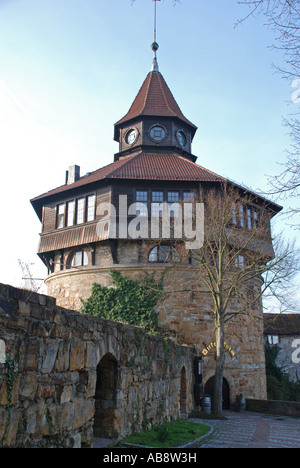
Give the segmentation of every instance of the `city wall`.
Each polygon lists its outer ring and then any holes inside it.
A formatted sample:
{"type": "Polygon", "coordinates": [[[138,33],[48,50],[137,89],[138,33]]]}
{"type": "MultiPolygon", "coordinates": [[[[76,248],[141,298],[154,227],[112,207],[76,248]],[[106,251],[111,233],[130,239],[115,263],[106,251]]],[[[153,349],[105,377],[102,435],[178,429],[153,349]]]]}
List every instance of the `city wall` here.
{"type": "Polygon", "coordinates": [[[171,341],[148,335],[141,329],[85,315],[58,307],[54,298],[0,284],[0,447],[92,447],[94,436],[119,438],[132,432],[148,428],[163,421],[186,416],[193,408],[193,372],[194,352],[192,348],[176,345],[171,341]]]}

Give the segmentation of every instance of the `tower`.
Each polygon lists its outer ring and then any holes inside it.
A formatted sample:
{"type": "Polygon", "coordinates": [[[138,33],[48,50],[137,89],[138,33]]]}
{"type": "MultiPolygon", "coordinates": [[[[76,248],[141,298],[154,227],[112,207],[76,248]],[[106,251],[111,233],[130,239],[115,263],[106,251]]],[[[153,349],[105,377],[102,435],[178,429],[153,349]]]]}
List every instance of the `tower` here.
{"type": "MultiPolygon", "coordinates": [[[[157,53],[158,45],[155,40],[152,46],[154,56],[151,70],[147,75],[129,110],[114,126],[114,139],[119,145],[119,150],[114,156],[113,163],[80,177],[80,168],[74,165],[68,170],[65,184],[34,198],[31,202],[42,223],[42,229],[38,254],[47,266],[49,274],[46,280],[49,295],[56,297],[58,305],[71,309],[80,310],[83,300],[90,296],[93,283],[99,283],[104,286],[111,286],[110,269],[118,270],[127,277],[138,279],[146,272],[161,273],[167,264],[176,264],[176,272],[171,272],[177,283],[190,282],[196,266],[188,255],[178,263],[177,246],[171,238],[158,242],[152,237],[150,227],[145,235],[130,236],[128,227],[132,220],[138,216],[162,218],[162,204],[168,206],[176,202],[181,206],[213,188],[219,189],[224,182],[236,186],[232,182],[197,164],[197,158],[192,152],[192,143],[197,127],[184,116],[158,67],[157,53]],[[125,214],[125,221],[110,222],[113,210],[120,214],[121,208],[125,214]],[[108,222],[102,222],[108,213],[108,222]]],[[[228,362],[226,368],[226,384],[232,397],[246,390],[249,396],[260,398],[266,397],[262,311],[260,317],[252,323],[234,325],[228,349],[228,362]]],[[[214,326],[209,314],[210,303],[200,294],[195,294],[190,290],[169,300],[158,307],[160,325],[172,329],[183,342],[197,347],[199,353],[203,349],[206,373],[204,381],[208,383],[214,372],[213,348],[214,326]]],[[[240,216],[248,216],[253,226],[257,211],[264,200],[253,193],[256,205],[240,216]]],[[[269,207],[274,216],[281,208],[271,203],[269,207]]],[[[260,288],[259,279],[255,287],[260,288]]]]}

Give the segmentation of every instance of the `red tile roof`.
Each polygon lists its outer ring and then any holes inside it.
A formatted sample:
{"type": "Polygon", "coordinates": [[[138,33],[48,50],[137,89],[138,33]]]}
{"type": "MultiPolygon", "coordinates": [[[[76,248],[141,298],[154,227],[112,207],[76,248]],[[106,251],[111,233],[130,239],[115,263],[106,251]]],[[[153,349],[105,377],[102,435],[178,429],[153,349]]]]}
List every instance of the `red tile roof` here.
{"type": "Polygon", "coordinates": [[[168,86],[161,73],[157,71],[152,71],[147,76],[127,114],[114,125],[117,126],[127,121],[140,116],[153,116],[176,117],[193,127],[193,134],[198,128],[193,124],[184,116],[179,107],[168,86]]]}
{"type": "Polygon", "coordinates": [[[131,158],[124,164],[113,171],[108,176],[109,179],[131,179],[150,180],[173,181],[209,181],[213,182],[220,181],[225,181],[225,179],[187,159],[177,154],[142,153],[142,152],[131,158]]]}
{"type": "Polygon", "coordinates": [[[290,335],[288,336],[295,335],[300,335],[300,314],[286,314],[264,314],[264,334],[267,335],[290,335]]]}
{"type": "Polygon", "coordinates": [[[177,154],[167,154],[145,153],[141,152],[117,161],[109,165],[92,172],[70,185],[66,184],[52,190],[32,199],[32,202],[76,188],[84,186],[101,180],[122,179],[154,180],[171,181],[209,181],[214,182],[227,180],[222,177],[177,154]]]}
{"type": "MultiPolygon", "coordinates": [[[[119,180],[167,181],[196,182],[228,182],[241,189],[246,190],[245,188],[202,167],[179,154],[175,153],[167,153],[163,154],[157,153],[146,153],[140,152],[124,158],[88,174],[72,184],[65,184],[32,199],[31,202],[36,212],[41,220],[42,214],[42,207],[49,197],[62,194],[69,191],[98,182],[103,181],[109,182],[119,180]]],[[[283,208],[267,200],[277,213],[283,208]]],[[[256,195],[260,198],[263,199],[260,195],[256,195]]]]}

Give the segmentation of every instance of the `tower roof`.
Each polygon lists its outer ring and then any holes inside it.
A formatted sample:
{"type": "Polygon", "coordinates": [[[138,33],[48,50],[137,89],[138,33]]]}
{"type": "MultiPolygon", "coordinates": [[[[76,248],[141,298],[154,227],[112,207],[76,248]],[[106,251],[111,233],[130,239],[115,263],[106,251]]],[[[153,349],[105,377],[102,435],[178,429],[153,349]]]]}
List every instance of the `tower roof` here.
{"type": "Polygon", "coordinates": [[[127,114],[115,124],[115,140],[118,141],[118,127],[124,123],[132,120],[141,116],[149,116],[170,117],[179,119],[191,127],[193,137],[197,129],[197,127],[186,118],[183,114],[168,86],[164,78],[160,72],[154,70],[149,72],[136,97],[127,114]]]}
{"type": "MultiPolygon", "coordinates": [[[[136,154],[121,159],[115,162],[90,173],[69,185],[67,183],[50,191],[32,199],[31,202],[38,216],[42,219],[42,206],[57,197],[66,196],[67,193],[74,195],[73,191],[85,187],[89,187],[93,184],[101,182],[110,183],[113,181],[124,180],[174,182],[191,182],[228,183],[244,191],[248,190],[225,178],[175,153],[168,153],[164,154],[156,153],[145,153],[141,151],[136,154]]],[[[267,202],[275,212],[281,211],[282,207],[261,197],[253,192],[249,191],[256,197],[267,202]]]]}

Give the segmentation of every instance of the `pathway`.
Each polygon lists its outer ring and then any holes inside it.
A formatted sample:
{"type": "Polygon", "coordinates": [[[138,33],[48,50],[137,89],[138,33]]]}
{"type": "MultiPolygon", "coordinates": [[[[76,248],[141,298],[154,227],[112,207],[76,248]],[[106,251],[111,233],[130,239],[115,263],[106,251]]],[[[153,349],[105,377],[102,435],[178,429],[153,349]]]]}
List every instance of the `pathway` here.
{"type": "Polygon", "coordinates": [[[247,412],[241,413],[225,412],[226,420],[208,420],[191,419],[195,421],[208,424],[215,428],[215,433],[209,440],[205,440],[199,447],[204,448],[300,448],[300,419],[247,412]]]}

